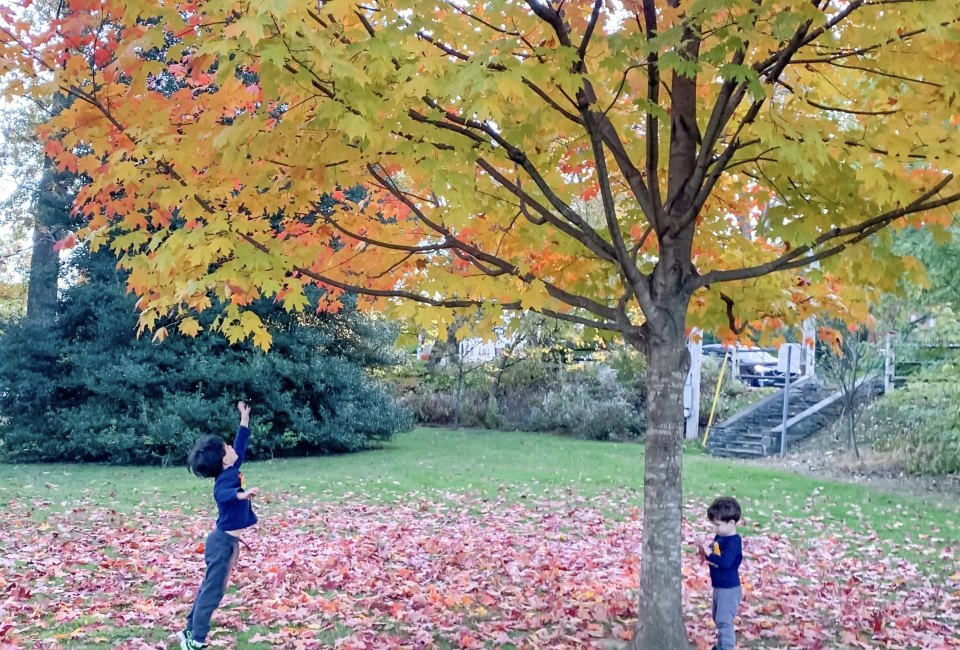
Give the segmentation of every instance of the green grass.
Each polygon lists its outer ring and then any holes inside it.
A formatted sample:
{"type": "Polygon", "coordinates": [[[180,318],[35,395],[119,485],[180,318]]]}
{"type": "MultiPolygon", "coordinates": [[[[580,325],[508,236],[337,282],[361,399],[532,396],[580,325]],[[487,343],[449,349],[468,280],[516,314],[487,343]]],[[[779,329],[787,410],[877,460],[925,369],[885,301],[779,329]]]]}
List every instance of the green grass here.
{"type": "MultiPolygon", "coordinates": [[[[386,501],[405,499],[413,492],[502,494],[515,499],[569,488],[589,497],[608,490],[633,489],[635,505],[642,505],[643,447],[636,444],[591,442],[539,434],[421,429],[397,437],[381,449],[349,455],[250,462],[243,467],[248,485],[260,485],[265,493],[262,503],[269,503],[269,494],[291,493],[304,500],[363,499],[386,501]]],[[[741,500],[748,523],[766,526],[785,518],[835,521],[854,528],[874,528],[883,539],[899,543],[915,541],[920,534],[951,539],[960,538],[960,504],[945,497],[920,498],[881,492],[862,485],[822,481],[745,462],[713,459],[691,447],[684,454],[684,489],[686,502],[704,503],[720,494],[733,494],[741,500]]],[[[209,504],[211,484],[191,476],[184,468],[160,468],[57,464],[53,465],[0,465],[0,509],[11,499],[40,499],[56,509],[71,509],[79,500],[125,512],[144,504],[169,500],[188,507],[209,504]]],[[[627,513],[609,512],[614,518],[627,513]]]]}

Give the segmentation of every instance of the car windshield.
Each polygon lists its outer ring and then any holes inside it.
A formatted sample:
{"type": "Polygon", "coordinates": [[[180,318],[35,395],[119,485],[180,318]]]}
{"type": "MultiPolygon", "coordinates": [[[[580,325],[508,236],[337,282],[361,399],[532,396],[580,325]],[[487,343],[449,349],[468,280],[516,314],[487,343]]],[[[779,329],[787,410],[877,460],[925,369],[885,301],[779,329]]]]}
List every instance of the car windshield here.
{"type": "Polygon", "coordinates": [[[738,351],[738,359],[741,364],[776,364],[778,360],[776,356],[765,351],[757,350],[742,349],[738,351]]]}

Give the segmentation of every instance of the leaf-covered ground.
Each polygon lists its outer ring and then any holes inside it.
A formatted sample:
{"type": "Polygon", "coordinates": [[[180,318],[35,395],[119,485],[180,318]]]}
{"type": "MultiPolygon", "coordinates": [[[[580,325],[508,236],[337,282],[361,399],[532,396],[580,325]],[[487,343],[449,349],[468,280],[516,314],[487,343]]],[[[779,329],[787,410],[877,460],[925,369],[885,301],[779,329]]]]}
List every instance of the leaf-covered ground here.
{"type": "MultiPolygon", "coordinates": [[[[246,541],[221,610],[215,613],[212,646],[230,648],[559,648],[610,647],[613,639],[626,636],[635,620],[641,531],[636,492],[610,491],[588,499],[568,489],[525,498],[498,500],[458,493],[416,492],[399,503],[369,503],[354,495],[337,504],[275,493],[260,504],[261,525],[246,541]]],[[[202,540],[211,523],[209,511],[166,499],[149,500],[123,514],[82,500],[66,510],[40,498],[13,498],[0,517],[0,648],[170,648],[203,573],[202,540]]],[[[749,648],[960,648],[960,575],[956,542],[919,535],[914,548],[883,543],[870,530],[849,530],[820,519],[785,519],[745,527],[745,599],[739,618],[740,641],[749,648]],[[902,557],[931,556],[949,570],[932,578],[902,557]]],[[[700,649],[712,644],[709,580],[691,545],[684,556],[685,609],[690,635],[700,649]]],[[[686,517],[694,523],[703,507],[691,504],[686,517]]],[[[689,537],[704,526],[691,523],[684,530],[689,537]]]]}

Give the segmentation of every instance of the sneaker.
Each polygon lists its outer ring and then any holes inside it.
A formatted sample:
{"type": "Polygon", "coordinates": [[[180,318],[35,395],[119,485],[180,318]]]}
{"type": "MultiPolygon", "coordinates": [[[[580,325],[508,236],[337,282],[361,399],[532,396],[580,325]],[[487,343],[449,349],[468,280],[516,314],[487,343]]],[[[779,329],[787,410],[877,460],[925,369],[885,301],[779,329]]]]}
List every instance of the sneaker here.
{"type": "Polygon", "coordinates": [[[181,650],[198,650],[207,647],[205,643],[200,643],[193,640],[190,630],[184,630],[179,632],[178,632],[176,636],[180,643],[181,650]]]}

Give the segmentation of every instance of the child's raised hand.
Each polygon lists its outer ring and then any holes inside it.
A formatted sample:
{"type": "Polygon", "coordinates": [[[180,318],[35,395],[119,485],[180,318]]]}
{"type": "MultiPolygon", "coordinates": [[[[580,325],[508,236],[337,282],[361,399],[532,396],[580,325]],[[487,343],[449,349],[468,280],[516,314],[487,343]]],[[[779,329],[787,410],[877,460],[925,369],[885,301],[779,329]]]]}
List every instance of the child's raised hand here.
{"type": "Polygon", "coordinates": [[[241,400],[237,403],[237,407],[241,417],[242,422],[249,422],[250,406],[241,400]]]}

